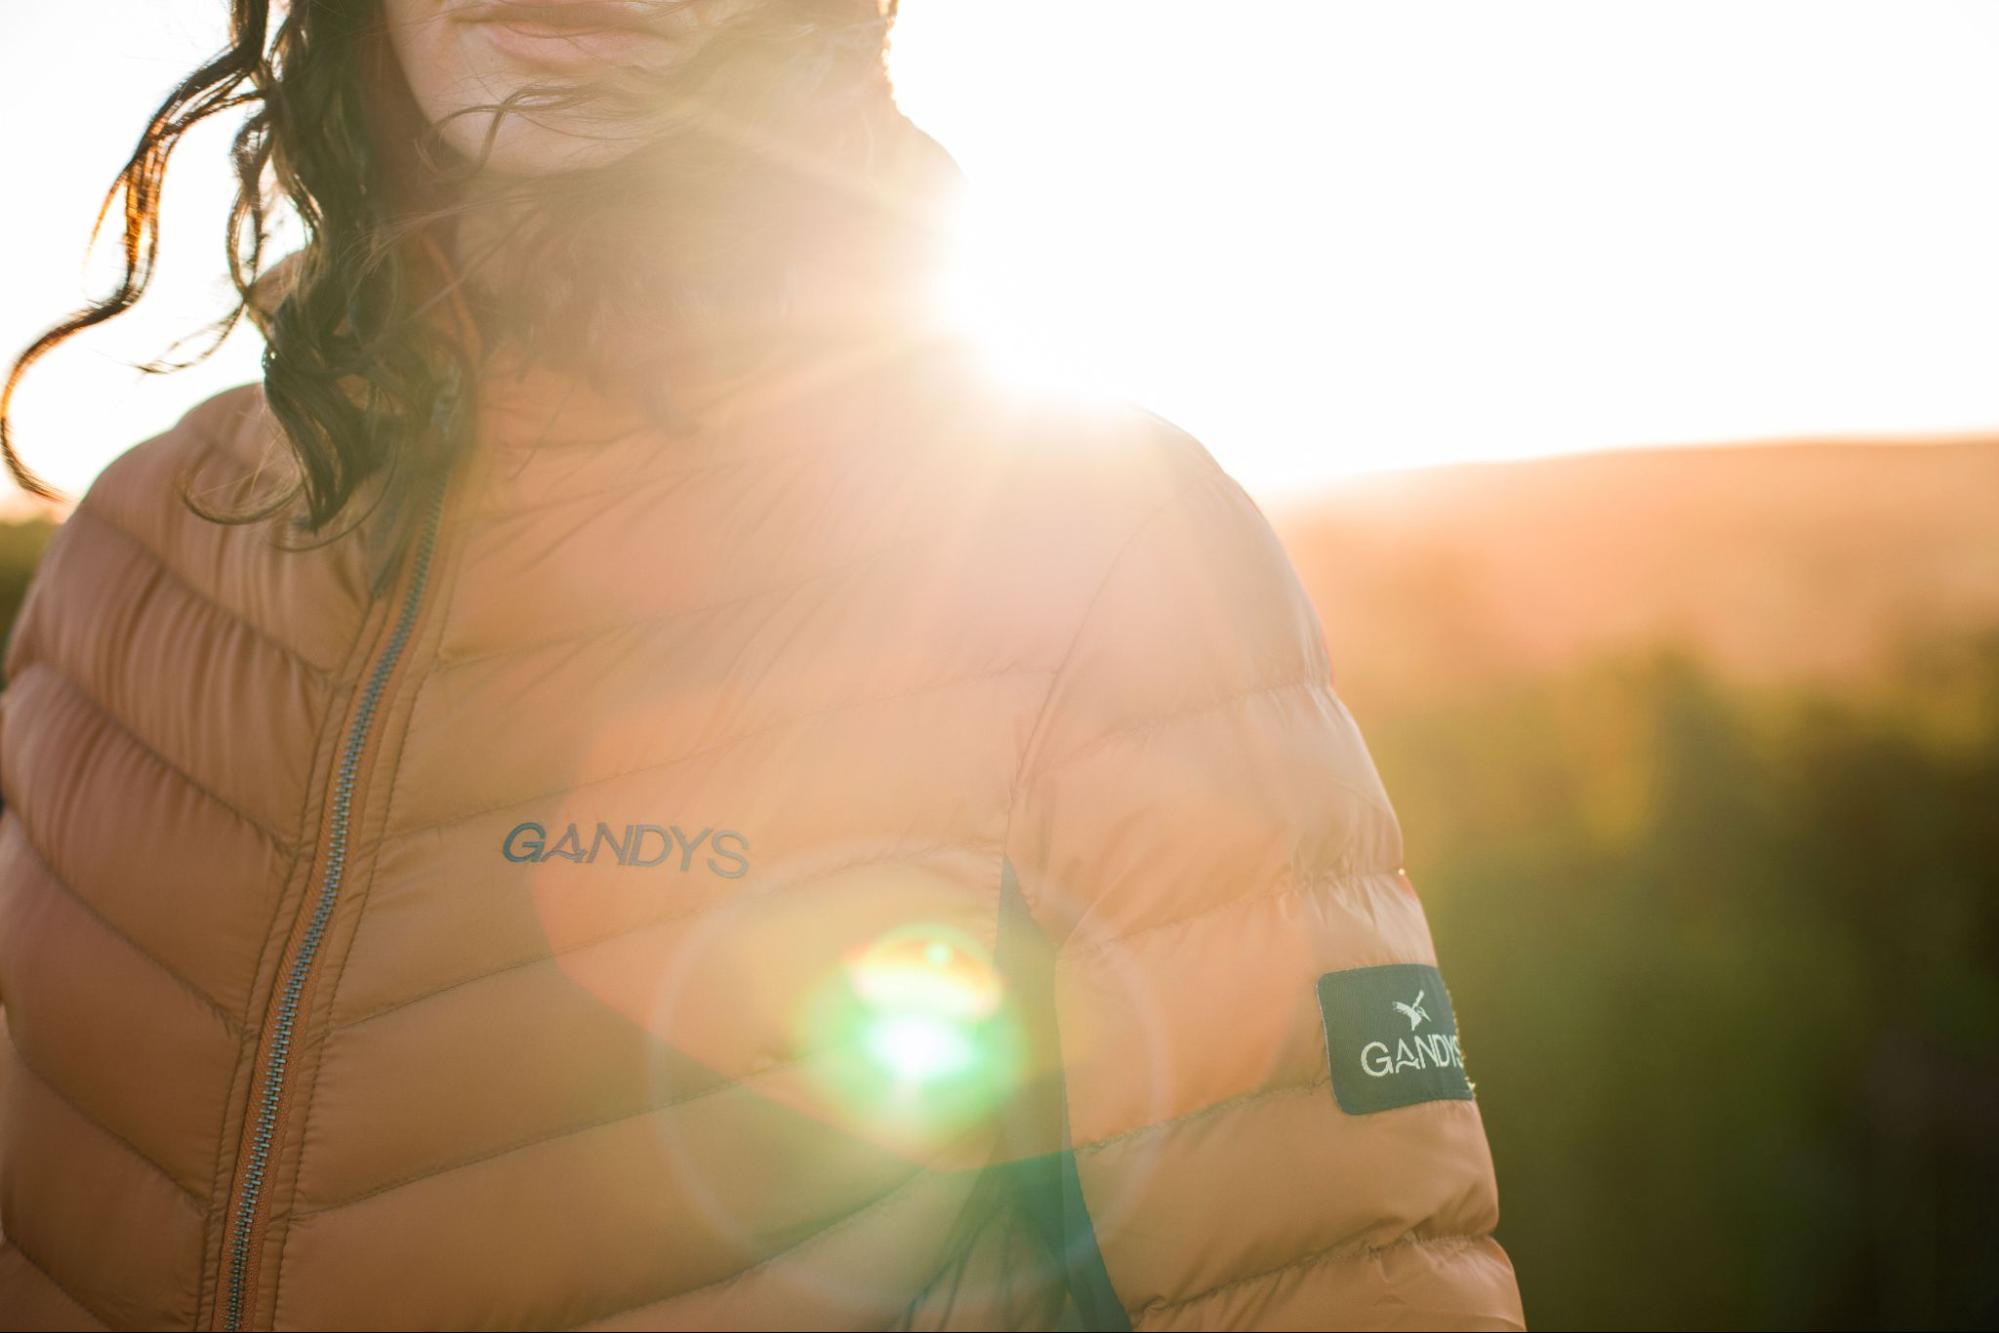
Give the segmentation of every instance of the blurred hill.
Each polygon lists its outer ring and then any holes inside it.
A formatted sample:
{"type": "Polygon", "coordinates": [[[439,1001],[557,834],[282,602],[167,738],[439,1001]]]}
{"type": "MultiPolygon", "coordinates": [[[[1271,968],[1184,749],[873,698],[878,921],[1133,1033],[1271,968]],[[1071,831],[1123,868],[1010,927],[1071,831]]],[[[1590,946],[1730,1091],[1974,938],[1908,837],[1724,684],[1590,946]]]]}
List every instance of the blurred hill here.
{"type": "Polygon", "coordinates": [[[1316,497],[1265,505],[1323,617],[1339,685],[1365,717],[1371,707],[1396,708],[1553,669],[1592,656],[1667,644],[1735,680],[1843,680],[1892,670],[1900,644],[1999,626],[1999,439],[1940,444],[1804,444],[1636,451],[1442,468],[1361,478],[1316,497]]]}

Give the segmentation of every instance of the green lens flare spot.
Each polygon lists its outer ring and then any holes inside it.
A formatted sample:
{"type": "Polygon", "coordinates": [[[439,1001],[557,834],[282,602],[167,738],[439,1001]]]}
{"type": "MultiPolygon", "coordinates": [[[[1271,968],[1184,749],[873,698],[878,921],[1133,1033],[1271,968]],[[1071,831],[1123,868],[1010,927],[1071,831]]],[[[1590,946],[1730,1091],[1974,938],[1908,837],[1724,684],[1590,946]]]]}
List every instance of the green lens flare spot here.
{"type": "Polygon", "coordinates": [[[988,944],[958,928],[933,921],[907,924],[869,937],[847,952],[806,1005],[800,1017],[800,1044],[815,1052],[812,1072],[833,1108],[857,1130],[907,1140],[909,1152],[934,1152],[936,1136],[958,1133],[1002,1103],[1019,1078],[1023,1057],[1016,1022],[988,944]]]}
{"type": "Polygon", "coordinates": [[[862,1007],[861,1046],[870,1058],[898,1081],[922,1083],[963,1075],[980,1060],[980,1028],[999,1008],[1001,983],[979,943],[957,931],[936,924],[900,928],[879,938],[849,961],[849,982],[862,1007]]]}
{"type": "Polygon", "coordinates": [[[990,1017],[1000,1005],[1000,980],[977,942],[945,927],[905,927],[878,939],[849,962],[849,980],[856,994],[871,1008],[882,1013],[919,1013],[973,1022],[990,1017]]]}
{"type": "Polygon", "coordinates": [[[962,1074],[976,1062],[979,1053],[972,1035],[959,1023],[927,1015],[906,1014],[877,1017],[870,1022],[862,1041],[868,1055],[900,1081],[910,1083],[925,1083],[962,1074]]]}

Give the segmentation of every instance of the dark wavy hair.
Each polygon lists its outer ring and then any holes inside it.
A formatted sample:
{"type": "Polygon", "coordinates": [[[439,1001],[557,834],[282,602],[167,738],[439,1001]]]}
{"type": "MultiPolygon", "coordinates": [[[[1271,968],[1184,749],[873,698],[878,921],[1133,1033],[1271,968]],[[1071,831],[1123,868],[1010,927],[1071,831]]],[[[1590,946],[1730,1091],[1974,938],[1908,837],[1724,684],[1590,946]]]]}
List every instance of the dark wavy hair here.
{"type": "MultiPolygon", "coordinates": [[[[9,426],[12,395],[30,365],[69,338],[126,312],[146,294],[160,255],[160,193],[172,152],[192,128],[214,115],[249,108],[232,150],[237,189],[225,236],[236,306],[214,326],[204,357],[247,315],[265,335],[264,394],[298,467],[283,492],[240,513],[210,513],[182,485],[183,502],[216,521],[245,522],[288,513],[296,532],[321,539],[361,492],[397,512],[465,446],[477,348],[510,339],[543,357],[661,392],[632,345],[631,331],[704,325],[781,330],[810,274],[840,270],[850,290],[889,290],[932,226],[927,214],[877,187],[885,145],[919,140],[939,163],[931,176],[956,175],[947,157],[896,112],[884,65],[895,0],[756,0],[719,24],[665,84],[590,91],[644,109],[645,147],[612,165],[493,188],[422,119],[390,51],[377,0],[297,0],[273,28],[270,0],[232,0],[229,46],[179,84],[155,113],[107,196],[98,226],[116,207],[122,218],[123,275],[115,290],[47,330],[17,358],[0,394],[0,456],[25,491],[61,498],[17,456],[9,426]],[[303,226],[304,246],[274,269],[266,263],[274,220],[287,205],[303,226]],[[465,223],[476,211],[497,241],[486,255],[465,256],[465,223]]],[[[501,114],[528,114],[578,98],[575,89],[531,88],[490,109],[489,150],[501,114]]],[[[745,339],[769,352],[782,338],[745,339]]]]}

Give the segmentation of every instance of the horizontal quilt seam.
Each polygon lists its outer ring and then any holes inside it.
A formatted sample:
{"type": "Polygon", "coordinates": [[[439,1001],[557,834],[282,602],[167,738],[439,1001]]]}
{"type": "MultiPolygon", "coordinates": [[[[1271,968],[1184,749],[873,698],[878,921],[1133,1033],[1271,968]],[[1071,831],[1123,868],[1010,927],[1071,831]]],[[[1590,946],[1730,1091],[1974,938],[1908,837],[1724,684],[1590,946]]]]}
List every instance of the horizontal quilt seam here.
{"type": "MultiPolygon", "coordinates": [[[[51,674],[114,728],[170,773],[210,801],[254,830],[282,857],[290,857],[295,850],[289,842],[272,829],[211,789],[182,765],[163,753],[127,721],[96,697],[59,664],[44,658],[30,665],[29,671],[39,668],[51,674]]],[[[26,678],[29,673],[25,670],[17,680],[26,678]]]]}
{"type": "MultiPolygon", "coordinates": [[[[718,1082],[686,1095],[624,1111],[585,1122],[576,1122],[501,1146],[475,1156],[459,1159],[392,1180],[354,1195],[293,1212],[292,1221],[298,1222],[336,1212],[423,1182],[517,1154],[528,1149],[574,1137],[689,1104],[744,1086],[746,1079],[720,1078],[718,1082]]],[[[797,1061],[778,1061],[746,1077],[789,1067],[797,1061]]]]}
{"type": "Polygon", "coordinates": [[[25,1263],[51,1285],[57,1293],[102,1328],[107,1330],[113,1327],[108,1320],[85,1302],[13,1237],[9,1237],[4,1242],[0,1242],[0,1255],[11,1249],[25,1263]]]}
{"type": "Polygon", "coordinates": [[[227,605],[195,584],[192,579],[170,563],[149,543],[121,524],[97,511],[97,507],[79,505],[70,518],[83,516],[119,535],[145,555],[155,568],[197,601],[209,607],[249,633],[256,639],[323,682],[329,682],[333,674],[332,670],[314,662],[243,613],[227,605]]]}
{"type": "Polygon", "coordinates": [[[65,879],[33,837],[27,819],[21,819],[21,840],[45,872],[47,877],[67,899],[76,905],[102,929],[129,948],[179,987],[216,1018],[231,1037],[241,1036],[241,1025],[222,1004],[146,948],[87,899],[65,879]]]}
{"type": "Polygon", "coordinates": [[[1282,1095],[1304,1095],[1331,1088],[1329,1074],[1306,1080],[1274,1084],[1184,1113],[1074,1146],[1073,1151],[1080,1157],[1094,1154],[1129,1140],[1220,1114],[1282,1095]]]}
{"type": "Polygon", "coordinates": [[[647,630],[700,615],[749,603],[760,598],[786,594],[838,576],[864,571],[927,534],[918,534],[868,550],[865,554],[835,566],[816,568],[798,577],[727,598],[614,622],[575,634],[523,644],[512,644],[442,661],[429,674],[442,679],[464,668],[491,661],[514,658],[547,650],[575,647],[626,633],[647,630]]]}
{"type": "Polygon", "coordinates": [[[1361,870],[1337,870],[1303,879],[1287,879],[1277,890],[1227,900],[1178,917],[1143,925],[1119,935],[1102,939],[1092,938],[1078,942],[1074,935],[1064,948],[1059,963],[1094,956],[1149,934],[1190,924],[1218,914],[1278,901],[1288,896],[1302,895],[1354,881],[1372,878],[1394,878],[1397,868],[1381,867],[1361,870]]]}
{"type": "Polygon", "coordinates": [[[939,681],[910,690],[851,700],[789,716],[666,759],[650,762],[632,768],[512,798],[424,824],[392,829],[384,834],[383,846],[446,829],[491,814],[549,799],[593,790],[630,778],[668,769],[789,728],[859,709],[870,708],[966,686],[1009,678],[1048,675],[1048,669],[1016,666],[939,681]]]}
{"type": "Polygon", "coordinates": [[[1096,735],[1073,751],[1045,765],[1029,776],[1029,782],[1040,781],[1092,756],[1110,743],[1141,732],[1210,714],[1240,703],[1293,690],[1322,688],[1325,683],[1313,677],[1288,677],[1281,680],[1250,686],[1222,696],[1165,712],[1150,714],[1096,735]]]}
{"type": "Polygon", "coordinates": [[[928,1167],[920,1166],[912,1173],[881,1194],[847,1213],[828,1222],[798,1241],[737,1272],[696,1287],[658,1297],[630,1306],[594,1315],[577,1327],[583,1328],[654,1306],[662,1306],[709,1291],[729,1286],[840,1233],[871,1213],[896,1199],[912,1186],[932,1177],[928,1167]]]}
{"type": "Polygon", "coordinates": [[[205,1201],[199,1193],[183,1183],[165,1166],[143,1151],[128,1138],[86,1110],[39,1069],[17,1041],[14,1045],[19,1067],[24,1070],[60,1104],[94,1130],[115,1142],[162,1179],[199,1216],[205,1209],[205,1201]]]}
{"type": "Polygon", "coordinates": [[[1484,1235],[1419,1236],[1411,1232],[1386,1245],[1373,1245],[1364,1241],[1326,1247],[1280,1265],[1236,1278],[1191,1295],[1149,1302],[1134,1312],[1142,1317],[1146,1314],[1180,1309],[1242,1286],[1271,1279],[1290,1271],[1328,1263],[1342,1263],[1373,1258],[1407,1247],[1433,1248],[1447,1253],[1465,1250],[1486,1239],[1484,1235]]]}
{"type": "MultiPolygon", "coordinates": [[[[708,908],[698,905],[633,921],[559,949],[542,951],[458,979],[436,989],[408,996],[337,1022],[328,1029],[327,1038],[358,1027],[383,1016],[470,985],[541,964],[552,964],[624,938],[701,915],[708,908]]],[[[905,844],[811,868],[810,874],[768,885],[760,891],[765,895],[775,894],[800,882],[811,882],[826,875],[903,858],[914,858],[930,852],[962,850],[972,844],[936,842],[917,845],[905,844]]]]}

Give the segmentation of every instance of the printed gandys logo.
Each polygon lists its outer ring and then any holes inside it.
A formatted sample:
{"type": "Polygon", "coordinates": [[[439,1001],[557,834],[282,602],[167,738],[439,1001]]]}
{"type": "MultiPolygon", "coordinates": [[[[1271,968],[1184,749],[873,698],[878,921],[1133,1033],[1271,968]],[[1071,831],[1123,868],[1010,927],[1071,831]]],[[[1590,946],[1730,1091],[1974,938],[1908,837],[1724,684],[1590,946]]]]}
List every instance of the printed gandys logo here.
{"type": "Polygon", "coordinates": [[[540,863],[556,860],[596,864],[604,852],[604,859],[621,867],[649,868],[665,863],[674,868],[672,859],[677,851],[677,870],[692,873],[697,851],[712,853],[701,858],[707,869],[716,876],[732,879],[745,875],[749,868],[747,836],[734,830],[705,827],[691,834],[677,825],[626,824],[616,828],[600,821],[587,840],[576,823],[569,823],[553,836],[545,824],[530,821],[517,824],[504,835],[500,853],[510,862],[540,863]]]}
{"type": "Polygon", "coordinates": [[[1473,1099],[1448,995],[1437,968],[1422,964],[1394,964],[1328,973],[1319,978],[1317,989],[1324,1022],[1333,1089],[1340,1108],[1348,1114],[1366,1114],[1430,1101],[1473,1099]]]}

